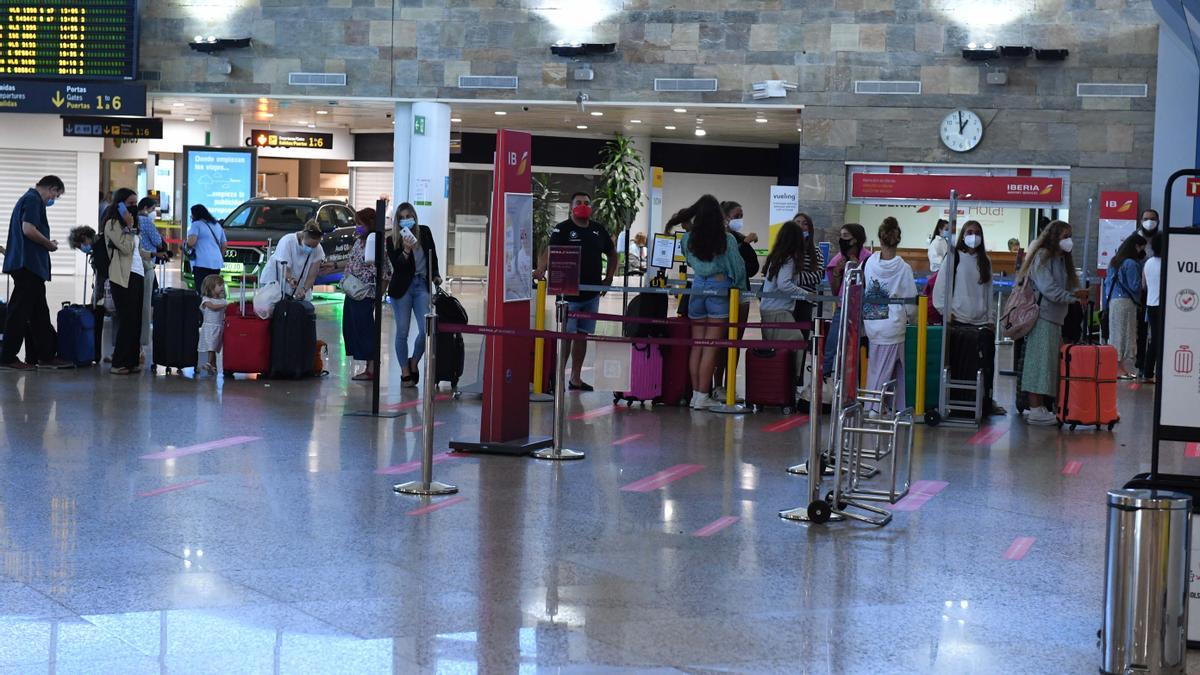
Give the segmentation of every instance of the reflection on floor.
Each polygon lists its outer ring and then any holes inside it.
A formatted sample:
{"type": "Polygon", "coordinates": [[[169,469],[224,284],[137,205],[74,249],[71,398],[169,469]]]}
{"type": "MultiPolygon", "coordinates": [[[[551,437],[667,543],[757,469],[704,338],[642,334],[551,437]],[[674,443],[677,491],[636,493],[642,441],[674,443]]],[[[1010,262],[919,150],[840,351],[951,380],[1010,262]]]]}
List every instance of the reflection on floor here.
{"type": "MultiPolygon", "coordinates": [[[[1122,422],[1114,433],[1030,428],[1013,417],[992,419],[994,433],[918,428],[915,477],[946,482],[944,489],[882,530],[849,523],[809,528],[779,520],[776,511],[801,504],[803,481],[784,472],[803,452],[804,425],[767,430],[782,420],[778,412],[733,417],[669,408],[647,411],[612,407],[609,393],[570,396],[569,414],[591,413],[569,423],[570,445],[588,450],[586,461],[559,465],[514,458],[441,456],[436,475],[462,487],[458,497],[427,502],[395,495],[390,486],[414,476],[424,411],[390,372],[384,381],[386,401],[409,402],[395,421],[342,416],[367,404],[367,389],[335,352],[330,377],[299,382],[197,381],[178,376],[118,378],[92,371],[0,375],[0,672],[307,673],[509,672],[1056,673],[1095,673],[1103,571],[1104,493],[1146,465],[1153,389],[1121,386],[1122,422]],[[634,489],[622,488],[669,469],[634,489]]],[[[478,434],[478,400],[438,402],[436,447],[478,434]]],[[[320,304],[320,338],[339,346],[339,306],[320,304]]],[[[533,407],[533,430],[549,432],[550,407],[533,407]]],[[[478,296],[469,297],[468,309],[478,321],[478,296]]],[[[1005,379],[1000,397],[1011,398],[1011,381],[1005,379]]]]}

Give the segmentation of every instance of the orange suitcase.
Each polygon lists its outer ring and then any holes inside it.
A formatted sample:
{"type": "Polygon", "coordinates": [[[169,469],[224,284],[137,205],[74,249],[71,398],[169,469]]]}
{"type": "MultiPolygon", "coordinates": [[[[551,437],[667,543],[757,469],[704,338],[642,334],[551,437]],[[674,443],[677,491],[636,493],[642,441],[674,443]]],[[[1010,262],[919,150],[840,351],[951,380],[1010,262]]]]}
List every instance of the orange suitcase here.
{"type": "Polygon", "coordinates": [[[1115,348],[1110,345],[1064,345],[1061,349],[1059,368],[1059,386],[1057,402],[1057,416],[1060,426],[1066,424],[1073,430],[1080,425],[1101,427],[1106,426],[1110,431],[1120,419],[1117,406],[1118,357],[1115,348]]]}

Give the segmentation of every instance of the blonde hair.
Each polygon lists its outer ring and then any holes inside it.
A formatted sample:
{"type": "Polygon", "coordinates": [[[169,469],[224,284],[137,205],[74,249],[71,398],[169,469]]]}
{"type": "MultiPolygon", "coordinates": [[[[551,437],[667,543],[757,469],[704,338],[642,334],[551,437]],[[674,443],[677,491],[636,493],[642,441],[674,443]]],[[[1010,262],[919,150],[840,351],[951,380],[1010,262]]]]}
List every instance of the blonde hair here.
{"type": "Polygon", "coordinates": [[[211,298],[216,296],[218,289],[224,286],[224,280],[220,274],[211,274],[204,279],[201,290],[202,296],[211,298]]]}
{"type": "MultiPolygon", "coordinates": [[[[418,215],[414,206],[408,202],[403,202],[397,206],[394,214],[392,230],[389,236],[393,245],[398,246],[402,243],[401,229],[405,229],[400,224],[401,219],[400,214],[403,210],[411,213],[414,221],[413,234],[418,235],[418,230],[420,223],[418,215]]],[[[418,242],[420,241],[418,236],[418,242]]]]}

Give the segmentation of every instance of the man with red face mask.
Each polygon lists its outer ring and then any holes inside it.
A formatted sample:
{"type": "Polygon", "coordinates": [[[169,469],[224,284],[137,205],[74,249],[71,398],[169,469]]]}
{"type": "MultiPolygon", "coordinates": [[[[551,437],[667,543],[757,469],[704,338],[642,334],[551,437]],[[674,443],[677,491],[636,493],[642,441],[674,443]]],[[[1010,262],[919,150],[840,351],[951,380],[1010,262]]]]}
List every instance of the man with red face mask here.
{"type": "MultiPolygon", "coordinates": [[[[613,241],[603,225],[590,219],[592,212],[590,194],[579,192],[571,196],[571,217],[555,226],[548,243],[553,246],[576,246],[580,248],[580,285],[611,285],[617,268],[617,254],[613,241]],[[607,256],[607,267],[602,278],[602,260],[607,256]]],[[[579,391],[592,391],[593,387],[580,379],[588,345],[585,340],[572,341],[571,350],[571,375],[568,388],[579,391]]],[[[594,291],[582,291],[577,295],[565,297],[569,311],[595,313],[599,310],[600,294],[594,291]]],[[[597,323],[593,320],[569,319],[562,331],[570,333],[593,334],[597,323]]],[[[538,279],[543,279],[549,262],[548,247],[541,257],[534,276],[538,279]]]]}

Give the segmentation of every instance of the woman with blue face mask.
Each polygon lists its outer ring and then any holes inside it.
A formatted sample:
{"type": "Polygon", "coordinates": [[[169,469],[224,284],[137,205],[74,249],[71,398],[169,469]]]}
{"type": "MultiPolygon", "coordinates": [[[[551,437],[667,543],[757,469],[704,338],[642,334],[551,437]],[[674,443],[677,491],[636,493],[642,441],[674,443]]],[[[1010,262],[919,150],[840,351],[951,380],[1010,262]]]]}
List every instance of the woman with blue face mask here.
{"type": "Polygon", "coordinates": [[[392,231],[386,241],[387,255],[394,272],[388,288],[388,300],[392,307],[395,324],[395,351],[402,368],[403,387],[416,387],[419,380],[419,364],[425,349],[424,315],[428,312],[430,300],[430,283],[440,286],[442,282],[439,271],[438,256],[432,233],[428,227],[419,224],[415,208],[409,203],[402,203],[397,207],[392,231]],[[417,331],[411,353],[407,344],[412,316],[416,318],[417,331]]]}
{"type": "MultiPolygon", "coordinates": [[[[370,207],[356,212],[356,238],[350,252],[342,283],[345,298],[343,314],[343,334],[346,353],[351,359],[365,362],[365,368],[351,377],[357,381],[369,381],[375,378],[375,302],[377,283],[377,269],[374,257],[375,245],[376,211],[370,207]]],[[[384,264],[385,280],[390,274],[390,264],[385,257],[384,264]]]]}
{"type": "Polygon", "coordinates": [[[302,231],[282,238],[264,268],[260,278],[263,285],[273,282],[279,282],[281,294],[285,296],[292,295],[298,300],[309,299],[318,271],[326,254],[321,244],[323,232],[315,220],[309,220],[302,231]]]}

